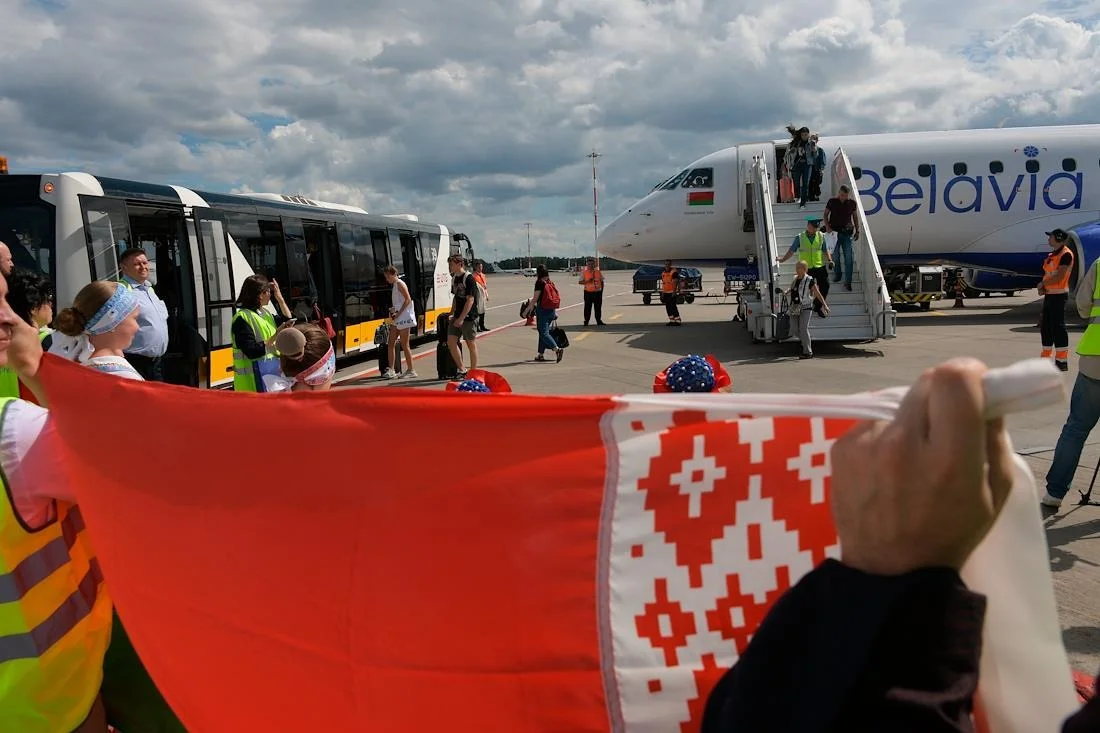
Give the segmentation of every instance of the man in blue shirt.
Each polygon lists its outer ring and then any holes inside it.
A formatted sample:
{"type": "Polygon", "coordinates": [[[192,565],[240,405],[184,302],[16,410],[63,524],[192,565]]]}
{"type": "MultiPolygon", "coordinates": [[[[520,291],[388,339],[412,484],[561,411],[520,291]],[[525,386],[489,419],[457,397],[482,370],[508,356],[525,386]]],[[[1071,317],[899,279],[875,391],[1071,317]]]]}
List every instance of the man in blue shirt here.
{"type": "Polygon", "coordinates": [[[168,309],[148,280],[150,264],[143,248],[131,248],[122,253],[119,263],[121,274],[120,283],[134,290],[140,304],[140,310],[138,318],[139,329],[131,345],[124,353],[126,360],[148,381],[164,381],[161,362],[168,347],[168,309]]]}

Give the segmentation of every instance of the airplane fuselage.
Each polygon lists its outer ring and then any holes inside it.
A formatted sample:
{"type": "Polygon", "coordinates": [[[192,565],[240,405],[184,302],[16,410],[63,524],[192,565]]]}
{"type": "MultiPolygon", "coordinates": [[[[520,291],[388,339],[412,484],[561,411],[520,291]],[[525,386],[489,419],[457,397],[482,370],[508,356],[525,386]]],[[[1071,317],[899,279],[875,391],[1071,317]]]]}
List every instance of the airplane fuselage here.
{"type": "MultiPolygon", "coordinates": [[[[850,160],[876,248],[883,264],[943,264],[1024,275],[1042,275],[1042,259],[1049,250],[1045,232],[1055,228],[1071,229],[1100,219],[1100,125],[1071,126],[822,137],[819,144],[829,158],[824,174],[822,201],[807,203],[808,211],[823,211],[827,198],[833,194],[830,165],[837,148],[843,148],[850,160]]],[[[755,250],[755,235],[742,226],[745,210],[749,208],[748,171],[755,157],[763,157],[774,185],[788,140],[737,145],[700,158],[632,206],[602,232],[598,246],[602,255],[637,263],[659,263],[668,258],[685,265],[710,266],[742,260],[755,250]]],[[[1100,255],[1100,240],[1074,237],[1073,245],[1088,262],[1100,255]]]]}

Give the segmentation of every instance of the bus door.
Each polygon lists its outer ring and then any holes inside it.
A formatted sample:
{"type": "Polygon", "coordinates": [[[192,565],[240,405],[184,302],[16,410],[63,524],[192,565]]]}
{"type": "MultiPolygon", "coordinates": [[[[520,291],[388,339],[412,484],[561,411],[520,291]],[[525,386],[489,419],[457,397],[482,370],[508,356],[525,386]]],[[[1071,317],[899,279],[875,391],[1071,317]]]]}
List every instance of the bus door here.
{"type": "MultiPolygon", "coordinates": [[[[305,243],[307,268],[316,289],[316,299],[314,304],[322,317],[330,317],[334,330],[343,330],[343,311],[344,297],[340,267],[339,239],[336,224],[325,222],[313,222],[307,221],[303,223],[305,243]]],[[[312,313],[308,319],[312,322],[318,321],[318,313],[312,313]]]]}
{"type": "Polygon", "coordinates": [[[150,278],[155,294],[164,302],[168,312],[168,347],[163,360],[163,374],[166,382],[198,387],[198,361],[204,352],[198,330],[194,273],[183,205],[128,201],[103,197],[80,196],[91,279],[118,280],[121,276],[118,257],[129,247],[141,247],[150,263],[150,278]]]}
{"type": "Polygon", "coordinates": [[[231,345],[231,332],[237,294],[234,289],[233,267],[225,218],[219,213],[208,209],[194,208],[193,215],[198,242],[201,279],[204,285],[203,304],[201,311],[206,327],[208,350],[200,362],[201,379],[211,388],[231,383],[233,379],[231,345]]]}
{"type": "Polygon", "coordinates": [[[420,248],[420,242],[417,233],[402,231],[396,233],[401,247],[401,256],[404,267],[405,276],[404,280],[415,305],[418,322],[417,334],[421,329],[424,321],[420,320],[425,315],[427,303],[424,286],[426,276],[428,284],[434,281],[433,273],[423,273],[423,260],[420,248]]]}

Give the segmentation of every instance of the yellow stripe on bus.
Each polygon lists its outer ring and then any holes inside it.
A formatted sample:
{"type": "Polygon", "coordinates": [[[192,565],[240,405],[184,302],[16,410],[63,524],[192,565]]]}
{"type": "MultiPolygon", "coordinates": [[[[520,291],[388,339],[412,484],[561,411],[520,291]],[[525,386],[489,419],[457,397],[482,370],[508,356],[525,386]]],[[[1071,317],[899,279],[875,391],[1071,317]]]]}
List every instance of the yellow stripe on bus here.
{"type": "Polygon", "coordinates": [[[209,358],[210,368],[210,373],[209,384],[213,387],[233,380],[234,374],[232,367],[233,363],[232,348],[224,348],[218,350],[212,351],[209,358]]]}
{"type": "Polygon", "coordinates": [[[427,334],[435,331],[437,325],[438,317],[442,314],[446,314],[450,312],[450,307],[446,308],[436,309],[427,312],[424,321],[424,333],[427,334]]]}
{"type": "Polygon", "coordinates": [[[346,327],[344,331],[345,335],[345,345],[344,349],[346,353],[357,351],[360,348],[362,335],[362,324],[353,324],[346,327]]]}

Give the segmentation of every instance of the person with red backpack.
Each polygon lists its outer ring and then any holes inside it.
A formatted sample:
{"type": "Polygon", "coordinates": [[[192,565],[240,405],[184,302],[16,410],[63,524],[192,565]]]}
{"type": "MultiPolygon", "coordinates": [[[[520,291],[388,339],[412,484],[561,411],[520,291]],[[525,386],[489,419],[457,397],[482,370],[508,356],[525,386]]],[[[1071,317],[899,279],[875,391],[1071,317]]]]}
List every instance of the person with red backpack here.
{"type": "Polygon", "coordinates": [[[556,355],[556,362],[561,362],[565,350],[555,341],[550,332],[551,326],[557,319],[556,311],[561,305],[560,296],[555,284],[551,281],[546,265],[538,265],[536,271],[536,279],[533,295],[527,304],[527,312],[534,308],[538,332],[538,351],[535,361],[547,361],[544,353],[546,349],[553,349],[556,355]]]}

